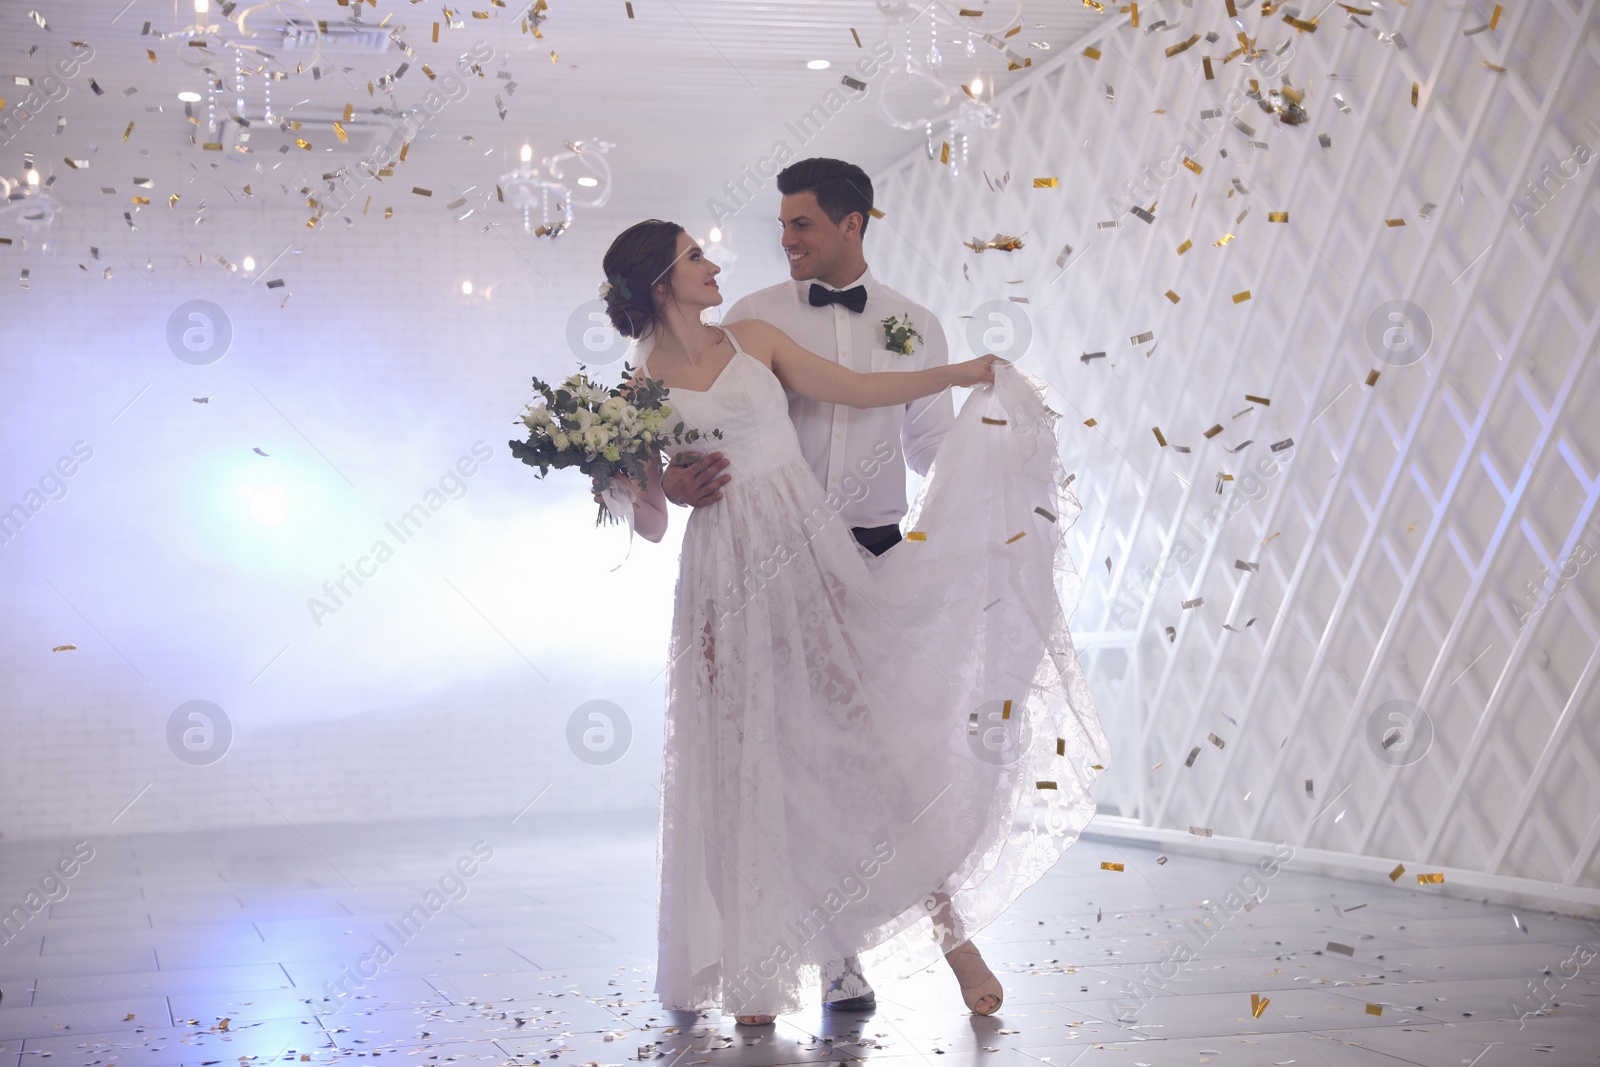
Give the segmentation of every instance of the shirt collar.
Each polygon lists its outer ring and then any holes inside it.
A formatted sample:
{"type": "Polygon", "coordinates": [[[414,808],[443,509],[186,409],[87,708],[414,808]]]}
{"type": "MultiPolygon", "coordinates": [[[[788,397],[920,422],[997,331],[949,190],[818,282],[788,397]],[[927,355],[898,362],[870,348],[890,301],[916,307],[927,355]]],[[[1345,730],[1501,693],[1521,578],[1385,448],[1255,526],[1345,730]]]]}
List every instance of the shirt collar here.
{"type": "Polygon", "coordinates": [[[876,283],[867,267],[859,277],[838,289],[814,279],[797,282],[802,292],[809,292],[809,286],[814,283],[832,291],[843,291],[859,286],[865,286],[870,292],[876,283]]]}

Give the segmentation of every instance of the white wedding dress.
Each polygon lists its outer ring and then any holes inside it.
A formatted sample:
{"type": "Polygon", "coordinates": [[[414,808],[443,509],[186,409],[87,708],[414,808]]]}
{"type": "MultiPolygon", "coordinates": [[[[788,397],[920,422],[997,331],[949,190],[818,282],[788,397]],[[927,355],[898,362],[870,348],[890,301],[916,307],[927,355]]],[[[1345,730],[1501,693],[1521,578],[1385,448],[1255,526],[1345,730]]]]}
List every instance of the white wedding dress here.
{"type": "Polygon", "coordinates": [[[942,445],[906,524],[909,539],[869,563],[802,457],[779,379],[735,343],[735,355],[708,390],[670,389],[667,401],[687,425],[722,438],[668,450],[722,450],[732,476],[719,502],[691,511],[683,537],[668,671],[659,849],[659,998],[670,1009],[720,1008],[727,1014],[793,1012],[817,983],[819,966],[849,954],[902,975],[920,969],[995,919],[1069,847],[1095,811],[1087,788],[1108,759],[1106,741],[1067,630],[1060,597],[1077,591],[1064,533],[1077,508],[1067,491],[1043,384],[1009,366],[998,366],[995,384],[974,390],[942,445]]]}

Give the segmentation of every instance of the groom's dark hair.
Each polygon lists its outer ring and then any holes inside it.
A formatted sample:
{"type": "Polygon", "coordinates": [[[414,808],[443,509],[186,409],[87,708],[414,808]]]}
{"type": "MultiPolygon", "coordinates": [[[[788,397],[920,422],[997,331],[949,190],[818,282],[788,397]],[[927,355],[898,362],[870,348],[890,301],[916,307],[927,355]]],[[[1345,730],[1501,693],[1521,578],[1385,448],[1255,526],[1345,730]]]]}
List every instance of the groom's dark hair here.
{"type": "Polygon", "coordinates": [[[781,194],[788,195],[809,191],[813,193],[821,209],[836,226],[850,213],[859,213],[861,217],[860,231],[863,236],[870,220],[874,193],[871,180],[859,166],[839,160],[819,157],[800,160],[779,172],[775,181],[781,194]]]}

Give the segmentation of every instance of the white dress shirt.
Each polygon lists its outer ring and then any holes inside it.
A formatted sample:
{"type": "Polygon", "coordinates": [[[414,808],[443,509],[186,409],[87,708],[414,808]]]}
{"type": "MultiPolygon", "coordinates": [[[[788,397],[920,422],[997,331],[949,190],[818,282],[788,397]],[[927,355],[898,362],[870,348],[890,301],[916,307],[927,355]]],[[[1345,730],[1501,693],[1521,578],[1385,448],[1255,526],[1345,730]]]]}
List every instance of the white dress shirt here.
{"type": "MultiPolygon", "coordinates": [[[[849,527],[879,527],[898,523],[907,514],[906,466],[925,477],[936,451],[955,421],[950,390],[903,405],[860,409],[812,400],[787,390],[790,414],[804,456],[830,498],[841,503],[840,514],[849,527]]],[[[808,297],[813,280],[790,280],[742,297],[727,310],[723,323],[759,318],[780,328],[799,345],[820,356],[862,373],[924,369],[949,363],[947,339],[934,313],[873,279],[869,270],[843,289],[861,285],[867,289],[866,309],[858,314],[838,304],[812,308],[808,297]],[[883,319],[907,315],[921,337],[908,356],[887,349],[883,319]]]]}

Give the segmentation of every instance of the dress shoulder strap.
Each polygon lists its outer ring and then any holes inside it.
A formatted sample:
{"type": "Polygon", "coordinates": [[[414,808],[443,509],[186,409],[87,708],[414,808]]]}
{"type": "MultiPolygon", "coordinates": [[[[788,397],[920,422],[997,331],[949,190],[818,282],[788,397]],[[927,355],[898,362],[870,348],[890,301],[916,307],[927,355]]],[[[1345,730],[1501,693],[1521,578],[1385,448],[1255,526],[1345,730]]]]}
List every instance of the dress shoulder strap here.
{"type": "Polygon", "coordinates": [[[732,331],[720,323],[707,323],[719,330],[728,340],[734,349],[736,353],[744,353],[744,351],[733,334],[732,331]]]}

